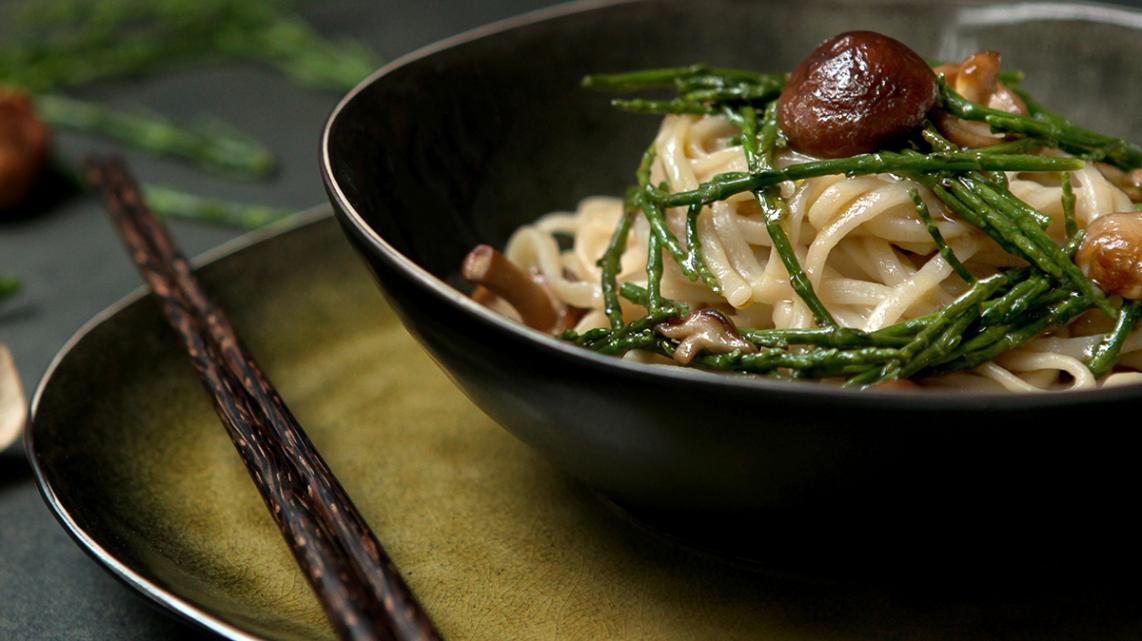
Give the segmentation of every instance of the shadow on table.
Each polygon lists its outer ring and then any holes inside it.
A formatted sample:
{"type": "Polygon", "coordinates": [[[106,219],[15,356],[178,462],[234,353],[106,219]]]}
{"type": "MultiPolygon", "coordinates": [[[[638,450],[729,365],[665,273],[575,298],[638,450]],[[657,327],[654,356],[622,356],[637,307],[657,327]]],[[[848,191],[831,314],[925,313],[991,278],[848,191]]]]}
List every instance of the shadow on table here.
{"type": "Polygon", "coordinates": [[[0,451],[0,490],[32,479],[32,472],[29,464],[23,452],[22,446],[19,442],[6,449],[0,451]]]}

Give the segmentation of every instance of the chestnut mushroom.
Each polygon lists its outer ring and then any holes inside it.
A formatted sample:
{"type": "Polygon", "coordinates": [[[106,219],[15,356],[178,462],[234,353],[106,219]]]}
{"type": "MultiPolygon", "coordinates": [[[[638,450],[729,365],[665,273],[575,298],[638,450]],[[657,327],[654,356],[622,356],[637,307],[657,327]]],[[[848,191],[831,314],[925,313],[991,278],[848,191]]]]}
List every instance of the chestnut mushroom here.
{"type": "Polygon", "coordinates": [[[1142,299],[1142,211],[1113,213],[1101,216],[1092,221],[1087,227],[1084,238],[1075,256],[1075,262],[1086,275],[1108,294],[1134,300],[1142,299]]]}
{"type": "Polygon", "coordinates": [[[744,339],[731,321],[715,309],[705,308],[693,312],[681,319],[676,319],[657,325],[656,329],[659,334],[680,341],[673,355],[674,360],[683,365],[689,364],[700,352],[717,353],[725,353],[737,350],[744,352],[755,352],[753,344],[744,339]]]}
{"type": "Polygon", "coordinates": [[[1127,194],[1132,203],[1142,203],[1142,168],[1137,168],[1127,171],[1106,163],[1096,162],[1095,166],[1107,180],[1127,194]]]}
{"type": "MultiPolygon", "coordinates": [[[[1028,111],[1022,99],[999,81],[1001,58],[999,53],[992,51],[981,51],[967,57],[960,64],[946,64],[936,68],[936,72],[943,74],[950,87],[967,100],[998,110],[1027,116],[1028,111]]],[[[942,134],[955,144],[966,147],[983,147],[1001,143],[1009,138],[1004,135],[991,133],[990,127],[984,122],[963,120],[938,110],[932,117],[942,134]]]]}
{"type": "Polygon", "coordinates": [[[10,89],[0,88],[0,211],[14,207],[20,203],[31,190],[46,162],[49,144],[49,130],[36,114],[31,100],[23,94],[10,89]]]}
{"type": "Polygon", "coordinates": [[[938,90],[935,75],[923,58],[899,41],[875,32],[856,31],[839,34],[825,41],[796,67],[779,99],[778,111],[779,123],[793,149],[826,159],[877,151],[921,124],[937,100],[938,90]]]}

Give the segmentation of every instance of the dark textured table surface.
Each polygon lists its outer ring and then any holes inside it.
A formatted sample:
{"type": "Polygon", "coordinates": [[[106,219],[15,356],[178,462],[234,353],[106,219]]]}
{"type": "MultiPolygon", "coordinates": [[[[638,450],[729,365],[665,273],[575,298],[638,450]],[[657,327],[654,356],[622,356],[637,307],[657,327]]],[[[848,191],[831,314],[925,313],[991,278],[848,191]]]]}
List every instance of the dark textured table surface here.
{"type": "MultiPolygon", "coordinates": [[[[206,639],[212,636],[174,620],[111,578],[70,540],[41,501],[19,445],[0,453],[0,640],[58,640],[206,639]]],[[[220,116],[268,142],[281,159],[281,172],[269,183],[238,183],[208,176],[181,165],[128,154],[142,180],[171,183],[196,192],[299,209],[325,202],[317,170],[318,139],[323,120],[338,98],[335,94],[301,90],[275,74],[252,65],[227,65],[183,71],[137,82],[104,83],[82,94],[120,105],[143,105],[176,117],[192,117],[206,112],[220,116]]],[[[35,218],[0,223],[0,270],[20,274],[25,291],[0,309],[0,339],[11,347],[29,393],[59,347],[89,318],[138,286],[139,279],[95,201],[78,197],[35,218]]],[[[312,3],[305,13],[323,33],[355,35],[388,60],[457,32],[551,3],[540,0],[452,0],[338,1],[312,3]]],[[[187,254],[196,254],[238,235],[237,231],[183,222],[172,227],[187,254]]],[[[109,147],[82,137],[63,135],[57,147],[68,158],[109,147]]],[[[19,4],[37,0],[0,0],[0,39],[11,26],[5,15],[19,4]]],[[[1121,4],[1142,7],[1142,0],[1121,0],[1121,4]]]]}

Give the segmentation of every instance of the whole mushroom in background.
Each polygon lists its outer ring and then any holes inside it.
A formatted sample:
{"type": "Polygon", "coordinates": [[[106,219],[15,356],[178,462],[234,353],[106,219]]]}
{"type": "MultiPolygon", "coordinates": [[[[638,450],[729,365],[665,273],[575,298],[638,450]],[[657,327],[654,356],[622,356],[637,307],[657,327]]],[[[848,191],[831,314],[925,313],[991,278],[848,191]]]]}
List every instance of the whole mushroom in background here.
{"type": "Polygon", "coordinates": [[[29,194],[48,158],[50,135],[48,128],[37,116],[32,101],[25,95],[14,90],[0,88],[0,211],[15,207],[29,194]]]}

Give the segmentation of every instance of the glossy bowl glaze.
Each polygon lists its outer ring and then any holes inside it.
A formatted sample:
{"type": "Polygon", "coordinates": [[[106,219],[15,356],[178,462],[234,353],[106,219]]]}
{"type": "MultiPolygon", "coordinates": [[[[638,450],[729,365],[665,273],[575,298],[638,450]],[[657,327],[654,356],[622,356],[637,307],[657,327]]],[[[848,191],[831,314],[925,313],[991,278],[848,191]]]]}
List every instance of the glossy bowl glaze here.
{"type": "Polygon", "coordinates": [[[342,226],[406,325],[462,390],[495,420],[579,479],[625,506],[657,514],[750,515],[771,526],[825,535],[859,528],[899,532],[901,527],[984,529],[1026,524],[1051,532],[1059,520],[1100,532],[1112,527],[1138,483],[1138,429],[1132,417],[1142,403],[1142,387],[1037,395],[979,395],[850,390],[632,363],[587,352],[500,318],[467,299],[456,273],[464,254],[479,242],[502,246],[515,228],[549,211],[570,208],[588,194],[620,194],[631,178],[641,150],[657,129],[657,118],[616,112],[607,97],[577,88],[583,74],[696,62],[771,70],[788,70],[821,40],[842,30],[873,29],[901,39],[929,58],[953,60],[980,49],[1001,49],[1007,66],[1025,70],[1028,89],[1076,120],[1113,133],[1142,140],[1142,122],[1135,108],[1142,100],[1142,14],[1099,6],[1049,3],[851,2],[803,0],[796,3],[718,2],[585,3],[544,11],[461,36],[389,64],[348,95],[330,117],[324,136],[322,166],[327,189],[342,226]]]}

